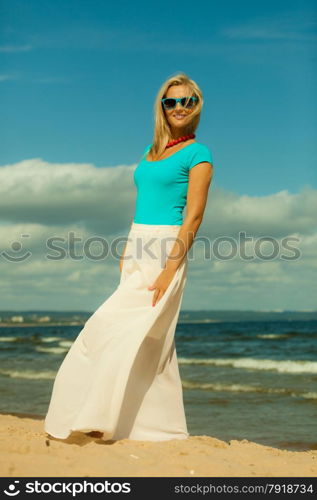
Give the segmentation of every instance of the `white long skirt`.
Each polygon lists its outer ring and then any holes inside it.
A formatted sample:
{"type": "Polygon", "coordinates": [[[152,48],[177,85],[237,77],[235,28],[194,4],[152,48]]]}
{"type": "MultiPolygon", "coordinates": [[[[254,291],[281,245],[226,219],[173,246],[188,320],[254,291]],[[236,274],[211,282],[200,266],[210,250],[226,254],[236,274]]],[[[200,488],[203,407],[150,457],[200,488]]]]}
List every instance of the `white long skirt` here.
{"type": "Polygon", "coordinates": [[[188,434],[184,409],[182,387],[178,366],[174,336],[186,280],[188,260],[186,255],[163,296],[153,308],[152,301],[154,290],[148,290],[160,273],[177,236],[180,226],[139,224],[133,222],[130,228],[119,285],[112,294],[89,318],[70,348],[58,370],[54,383],[50,402],[44,425],[45,431],[56,438],[65,439],[74,431],[89,432],[93,430],[103,432],[103,440],[131,439],[155,441],[187,438],[188,434]]]}

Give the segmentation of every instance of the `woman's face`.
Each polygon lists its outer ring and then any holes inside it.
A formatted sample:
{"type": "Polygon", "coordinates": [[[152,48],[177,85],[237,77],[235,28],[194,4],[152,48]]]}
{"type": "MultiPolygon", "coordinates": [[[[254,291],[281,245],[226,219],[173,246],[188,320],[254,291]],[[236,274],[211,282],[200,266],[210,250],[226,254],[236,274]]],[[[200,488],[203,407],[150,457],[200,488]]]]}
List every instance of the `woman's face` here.
{"type": "MultiPolygon", "coordinates": [[[[170,127],[173,134],[177,135],[181,134],[183,129],[189,124],[191,119],[190,117],[195,107],[195,105],[191,108],[182,107],[180,102],[177,102],[176,108],[169,110],[164,108],[165,115],[170,127]]],[[[182,85],[174,85],[169,88],[165,96],[167,98],[171,97],[175,98],[184,97],[190,97],[191,94],[186,86],[182,85]]]]}

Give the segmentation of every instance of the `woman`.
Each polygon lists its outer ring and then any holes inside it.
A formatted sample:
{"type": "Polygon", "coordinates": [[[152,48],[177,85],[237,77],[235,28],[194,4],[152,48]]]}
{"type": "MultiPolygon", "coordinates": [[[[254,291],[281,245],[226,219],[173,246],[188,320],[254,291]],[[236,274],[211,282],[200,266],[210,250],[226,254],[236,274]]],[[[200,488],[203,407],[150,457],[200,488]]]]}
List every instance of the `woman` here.
{"type": "Polygon", "coordinates": [[[137,194],[135,215],[130,228],[126,246],[120,261],[120,283],[114,292],[87,321],[62,362],[55,379],[49,408],[45,420],[45,429],[49,435],[62,439],[67,438],[72,431],[79,431],[108,440],[127,438],[138,440],[186,439],[188,435],[174,337],[187,275],[187,254],[202,221],[213,170],[211,153],[206,146],[194,140],[203,104],[202,93],[196,83],[184,74],[179,74],[167,80],[159,90],[155,106],[155,130],[153,144],[147,147],[134,173],[137,194]],[[187,201],[187,213],[183,222],[182,213],[187,201]]]}

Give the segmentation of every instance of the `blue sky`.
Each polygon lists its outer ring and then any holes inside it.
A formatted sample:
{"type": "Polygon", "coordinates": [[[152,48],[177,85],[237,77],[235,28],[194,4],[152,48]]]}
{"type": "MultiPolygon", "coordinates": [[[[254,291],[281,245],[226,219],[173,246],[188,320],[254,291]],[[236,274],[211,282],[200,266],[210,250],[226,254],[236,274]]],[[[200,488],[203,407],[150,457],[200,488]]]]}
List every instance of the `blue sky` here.
{"type": "MultiPolygon", "coordinates": [[[[63,216],[67,224],[82,223],[85,230],[100,229],[99,223],[90,216],[88,224],[83,214],[77,220],[71,186],[67,205],[55,200],[61,210],[48,201],[51,190],[43,169],[52,177],[64,166],[65,172],[73,166],[92,169],[97,176],[106,169],[126,167],[124,176],[136,164],[145,146],[151,142],[153,130],[153,104],[157,91],[165,79],[181,70],[197,82],[203,91],[205,102],[196,139],[210,147],[214,160],[214,177],[210,197],[214,206],[235,199],[243,206],[249,201],[249,211],[259,215],[253,226],[254,233],[261,233],[261,217],[268,216],[262,229],[268,231],[281,215],[270,210],[285,197],[283,208],[295,204],[281,220],[279,230],[274,227],[273,233],[284,237],[300,200],[301,221],[311,220],[317,184],[316,165],[316,38],[317,7],[314,1],[237,1],[167,2],[112,2],[96,0],[30,1],[3,0],[0,7],[1,29],[0,52],[1,147],[0,164],[4,178],[3,193],[7,196],[2,217],[2,228],[11,227],[11,236],[27,224],[62,227],[63,216]],[[30,179],[30,189],[42,190],[42,205],[33,211],[28,207],[30,192],[24,191],[27,177],[33,170],[38,177],[30,179]],[[17,214],[17,199],[12,197],[12,183],[17,190],[21,205],[17,214]],[[75,215],[69,220],[70,205],[75,215]]],[[[257,302],[250,291],[253,308],[297,308],[287,287],[273,299],[265,296],[257,302]]],[[[22,306],[36,308],[37,302],[45,309],[51,300],[43,298],[43,292],[35,292],[28,302],[23,295],[16,301],[22,306]]],[[[246,309],[247,294],[236,296],[227,281],[228,290],[233,294],[231,306],[246,309]]],[[[186,307],[199,308],[197,287],[191,286],[186,307]]],[[[310,238],[314,238],[314,224],[304,230],[300,224],[290,229],[310,238]]],[[[120,224],[111,231],[124,233],[130,218],[123,213],[118,218],[120,224]]],[[[219,294],[211,308],[231,308],[219,294]]],[[[312,307],[312,300],[302,296],[298,309],[312,307]]],[[[16,296],[13,288],[5,301],[7,308],[16,296]]],[[[89,305],[93,308],[104,292],[103,287],[89,305]]],[[[109,195],[104,204],[113,209],[115,202],[109,195]]],[[[109,294],[117,278],[112,273],[109,282],[109,294]]],[[[65,305],[57,296],[53,299],[56,307],[65,305]]],[[[305,286],[312,291],[308,270],[305,286]]],[[[222,217],[228,216],[228,206],[223,206],[222,217]]],[[[85,300],[77,297],[80,308],[85,300]]],[[[202,308],[211,303],[209,299],[202,304],[202,308]]],[[[310,259],[310,265],[315,266],[316,260],[310,259]]],[[[74,174],[74,189],[77,181],[74,174]]]]}
{"type": "Polygon", "coordinates": [[[158,11],[151,2],[71,1],[2,1],[2,39],[1,62],[2,108],[5,114],[1,132],[4,142],[1,151],[1,165],[39,156],[49,162],[92,162],[97,166],[129,164],[137,160],[145,145],[151,142],[153,127],[153,102],[159,87],[166,78],[178,71],[183,71],[199,83],[206,99],[196,140],[206,143],[213,151],[217,180],[222,187],[259,195],[286,188],[295,193],[301,185],[317,185],[315,161],[317,151],[316,126],[316,3],[312,1],[226,2],[200,1],[197,12],[192,2],[161,2],[158,11]]]}

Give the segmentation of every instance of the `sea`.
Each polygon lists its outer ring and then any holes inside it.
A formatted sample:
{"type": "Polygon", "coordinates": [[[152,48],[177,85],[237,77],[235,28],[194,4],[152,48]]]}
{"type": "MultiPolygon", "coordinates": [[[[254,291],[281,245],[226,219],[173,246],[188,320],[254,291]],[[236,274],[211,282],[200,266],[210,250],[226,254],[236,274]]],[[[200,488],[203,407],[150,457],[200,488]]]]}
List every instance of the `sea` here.
{"type": "MultiPolygon", "coordinates": [[[[189,435],[207,435],[224,441],[244,439],[269,446],[295,451],[317,449],[317,319],[312,319],[309,315],[304,319],[282,315],[232,314],[209,312],[192,313],[187,311],[180,314],[175,334],[176,348],[183,388],[183,395],[189,435]]],[[[29,415],[45,418],[56,373],[67,352],[84,325],[80,324],[29,324],[0,326],[0,413],[29,415]]]]}

